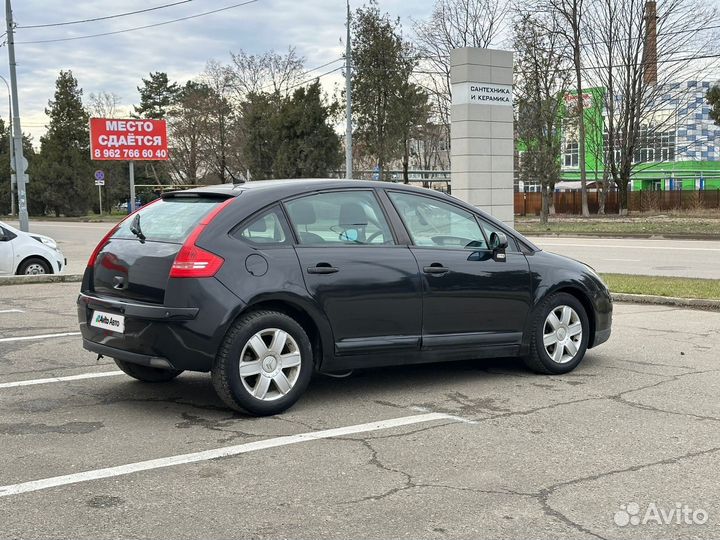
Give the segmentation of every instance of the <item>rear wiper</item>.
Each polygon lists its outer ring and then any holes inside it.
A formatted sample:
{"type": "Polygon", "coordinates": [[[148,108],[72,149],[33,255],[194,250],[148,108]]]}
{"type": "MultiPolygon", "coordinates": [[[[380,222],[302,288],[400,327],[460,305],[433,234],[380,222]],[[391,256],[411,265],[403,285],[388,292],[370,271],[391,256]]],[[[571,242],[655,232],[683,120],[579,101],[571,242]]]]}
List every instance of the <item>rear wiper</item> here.
{"type": "Polygon", "coordinates": [[[130,232],[137,236],[141,243],[144,243],[147,237],[143,234],[140,223],[140,214],[137,214],[133,219],[130,226],[130,232]]]}

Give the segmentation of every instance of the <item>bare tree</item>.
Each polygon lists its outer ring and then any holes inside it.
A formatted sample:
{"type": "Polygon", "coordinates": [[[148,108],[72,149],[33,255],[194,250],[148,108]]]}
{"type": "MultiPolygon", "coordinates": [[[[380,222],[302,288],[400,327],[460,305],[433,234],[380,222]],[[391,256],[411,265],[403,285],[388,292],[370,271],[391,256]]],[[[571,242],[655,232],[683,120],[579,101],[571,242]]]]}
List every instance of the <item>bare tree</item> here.
{"type": "Polygon", "coordinates": [[[103,118],[115,118],[123,115],[119,108],[121,101],[120,97],[114,93],[105,91],[101,91],[97,93],[90,93],[88,97],[89,103],[89,111],[92,116],[103,118]]]}
{"type": "Polygon", "coordinates": [[[237,115],[232,103],[235,79],[233,69],[214,61],[209,61],[200,79],[209,91],[205,103],[205,124],[202,132],[207,150],[207,163],[210,170],[218,179],[220,183],[234,182],[242,178],[241,167],[232,157],[236,155],[233,151],[233,133],[236,127],[237,115]]]}
{"type": "Polygon", "coordinates": [[[514,47],[516,51],[515,76],[515,96],[517,108],[517,128],[519,144],[523,149],[519,170],[520,176],[524,181],[539,181],[542,193],[541,222],[546,223],[552,204],[554,186],[560,177],[560,161],[563,100],[570,81],[567,59],[567,44],[558,31],[547,32],[547,28],[555,30],[556,22],[545,14],[525,12],[520,14],[515,24],[514,47]]]}
{"type": "Polygon", "coordinates": [[[587,23],[586,3],[582,0],[545,0],[544,8],[551,14],[554,21],[552,31],[559,33],[568,45],[568,50],[574,71],[576,99],[576,112],[578,135],[578,166],[580,172],[582,215],[588,217],[589,213],[587,198],[586,141],[586,133],[584,105],[583,39],[585,35],[585,27],[587,23]]]}
{"type": "Polygon", "coordinates": [[[589,34],[587,53],[590,59],[588,73],[605,91],[605,120],[607,131],[605,155],[605,166],[619,190],[620,214],[627,214],[629,184],[634,167],[650,160],[638,152],[643,137],[671,132],[685,119],[681,107],[690,89],[683,83],[700,78],[707,65],[694,59],[700,55],[707,55],[715,46],[711,35],[703,33],[704,26],[717,19],[717,11],[701,0],[669,0],[662,2],[660,13],[654,14],[655,3],[642,0],[594,0],[588,15],[594,22],[587,27],[589,34]],[[653,33],[658,36],[656,47],[653,39],[648,39],[653,33]]]}
{"type": "Polygon", "coordinates": [[[487,48],[496,43],[504,27],[509,7],[507,0],[436,0],[432,13],[428,20],[415,22],[416,47],[420,60],[420,67],[426,76],[422,77],[423,85],[432,99],[438,122],[445,126],[448,152],[450,139],[450,115],[452,87],[450,73],[450,51],[455,48],[468,47],[487,48]]]}
{"type": "Polygon", "coordinates": [[[294,48],[290,47],[285,55],[271,51],[258,55],[251,55],[242,50],[237,53],[231,53],[232,63],[229,70],[232,75],[231,85],[238,99],[243,100],[250,93],[256,94],[265,92],[276,93],[283,97],[287,97],[293,88],[302,80],[304,65],[304,58],[297,55],[294,48]]]}

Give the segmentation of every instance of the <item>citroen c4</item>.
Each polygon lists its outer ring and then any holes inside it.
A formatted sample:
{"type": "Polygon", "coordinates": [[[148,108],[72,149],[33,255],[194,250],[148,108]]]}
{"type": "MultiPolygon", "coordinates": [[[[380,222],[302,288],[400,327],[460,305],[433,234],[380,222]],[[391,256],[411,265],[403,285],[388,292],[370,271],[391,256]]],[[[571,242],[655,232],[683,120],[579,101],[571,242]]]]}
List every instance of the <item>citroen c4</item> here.
{"type": "Polygon", "coordinates": [[[89,258],[77,304],[83,344],[88,351],[113,358],[121,370],[140,382],[168,382],[185,370],[211,373],[215,391],[229,407],[256,415],[277,414],[297,402],[315,372],[335,373],[365,367],[497,357],[522,357],[530,370],[547,374],[566,374],[581,362],[587,350],[608,340],[611,331],[612,303],[608,290],[596,272],[583,263],[542,251],[521,235],[475,207],[437,191],[380,182],[335,180],[276,180],[206,187],[169,193],[133,213],[107,233],[89,258]]]}

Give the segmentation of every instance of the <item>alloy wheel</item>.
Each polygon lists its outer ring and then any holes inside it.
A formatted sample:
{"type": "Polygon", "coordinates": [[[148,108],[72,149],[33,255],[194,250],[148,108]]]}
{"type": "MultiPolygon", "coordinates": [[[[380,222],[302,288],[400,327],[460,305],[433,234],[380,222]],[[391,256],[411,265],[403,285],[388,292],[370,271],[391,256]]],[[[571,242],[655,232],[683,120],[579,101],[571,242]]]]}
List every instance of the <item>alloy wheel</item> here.
{"type": "Polygon", "coordinates": [[[293,388],[299,377],[301,366],[301,354],[297,342],[288,332],[275,328],[268,328],[255,333],[245,345],[240,356],[239,371],[241,381],[246,391],[255,398],[262,401],[272,401],[283,397],[293,388]]]}
{"type": "Polygon", "coordinates": [[[583,334],[582,323],[578,314],[572,307],[565,305],[560,305],[551,310],[546,319],[543,328],[543,345],[550,359],[559,364],[566,364],[574,359],[581,345],[583,334]]]}

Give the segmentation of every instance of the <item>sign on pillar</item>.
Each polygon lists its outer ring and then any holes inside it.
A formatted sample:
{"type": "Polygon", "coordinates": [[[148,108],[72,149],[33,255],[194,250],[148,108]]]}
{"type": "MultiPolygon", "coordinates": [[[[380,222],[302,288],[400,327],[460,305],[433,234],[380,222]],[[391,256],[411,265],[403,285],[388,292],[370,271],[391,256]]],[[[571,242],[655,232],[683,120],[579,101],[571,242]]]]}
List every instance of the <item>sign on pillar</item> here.
{"type": "Polygon", "coordinates": [[[510,226],[514,224],[514,127],[512,86],[513,78],[513,52],[475,48],[460,48],[451,51],[452,108],[451,113],[451,174],[453,195],[482,209],[510,226]]]}
{"type": "Polygon", "coordinates": [[[165,120],[90,118],[90,141],[91,159],[102,161],[129,161],[130,200],[129,205],[130,212],[135,210],[134,161],[167,161],[169,157],[167,137],[167,126],[165,120]]]}

